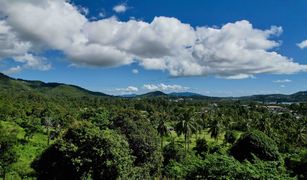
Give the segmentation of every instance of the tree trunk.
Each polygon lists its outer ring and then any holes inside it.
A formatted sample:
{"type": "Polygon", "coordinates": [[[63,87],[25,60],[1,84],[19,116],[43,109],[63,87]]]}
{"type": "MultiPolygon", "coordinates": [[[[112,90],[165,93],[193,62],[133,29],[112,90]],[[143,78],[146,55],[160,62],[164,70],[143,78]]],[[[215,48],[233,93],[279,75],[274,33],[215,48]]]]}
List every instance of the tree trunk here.
{"type": "Polygon", "coordinates": [[[163,150],[163,139],[164,139],[162,135],[161,137],[161,150],[163,150]]]}
{"type": "Polygon", "coordinates": [[[49,127],[47,127],[47,143],[48,147],[50,143],[50,134],[49,127]]]}
{"type": "Polygon", "coordinates": [[[185,152],[187,152],[187,135],[186,134],[184,135],[185,141],[185,152]]]}
{"type": "Polygon", "coordinates": [[[3,170],[3,180],[6,180],[6,172],[7,171],[3,170]]]}
{"type": "Polygon", "coordinates": [[[187,136],[187,145],[188,145],[187,149],[189,150],[190,149],[189,146],[190,145],[189,136],[187,136]]]}

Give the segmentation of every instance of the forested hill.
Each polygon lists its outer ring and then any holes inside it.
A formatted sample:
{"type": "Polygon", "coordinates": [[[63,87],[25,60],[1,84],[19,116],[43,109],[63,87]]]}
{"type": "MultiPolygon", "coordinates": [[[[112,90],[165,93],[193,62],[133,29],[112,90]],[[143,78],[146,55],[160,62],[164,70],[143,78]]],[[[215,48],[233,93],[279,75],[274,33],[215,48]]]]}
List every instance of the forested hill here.
{"type": "MultiPolygon", "coordinates": [[[[26,92],[37,93],[42,95],[54,97],[55,96],[64,96],[72,98],[81,97],[111,97],[113,96],[99,92],[95,92],[73,85],[69,85],[61,83],[47,83],[40,81],[32,81],[20,79],[15,79],[0,73],[0,84],[1,92],[13,93],[14,92],[18,93],[22,92],[26,92]]],[[[214,101],[223,100],[244,100],[249,101],[272,102],[307,102],[307,91],[303,91],[288,95],[280,94],[255,95],[251,96],[235,97],[215,97],[205,96],[200,94],[188,92],[171,93],[167,94],[163,92],[159,91],[155,91],[144,94],[138,95],[125,95],[121,97],[130,98],[152,98],[156,97],[171,98],[171,99],[178,98],[184,98],[202,100],[216,100],[214,101]]]]}
{"type": "Polygon", "coordinates": [[[15,79],[0,73],[0,84],[1,92],[5,91],[9,93],[13,93],[28,92],[46,95],[49,96],[62,96],[73,97],[94,96],[101,96],[103,97],[110,96],[103,93],[90,91],[86,89],[73,85],[69,85],[61,83],[47,83],[40,81],[32,81],[20,79],[15,79]]]}

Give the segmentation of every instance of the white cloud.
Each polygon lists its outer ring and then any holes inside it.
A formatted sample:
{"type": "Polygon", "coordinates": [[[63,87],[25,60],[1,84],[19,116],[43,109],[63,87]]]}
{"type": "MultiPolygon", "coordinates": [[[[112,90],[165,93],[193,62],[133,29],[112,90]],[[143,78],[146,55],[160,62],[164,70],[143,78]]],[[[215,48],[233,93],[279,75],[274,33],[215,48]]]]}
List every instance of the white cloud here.
{"type": "Polygon", "coordinates": [[[305,40],[297,44],[298,47],[302,49],[307,48],[307,40],[305,40]]]}
{"type": "Polygon", "coordinates": [[[274,48],[280,46],[280,42],[270,38],[282,34],[282,28],[274,26],[266,30],[255,29],[249,21],[244,20],[226,24],[221,27],[208,27],[204,26],[195,28],[188,24],[182,23],[177,18],[155,17],[151,23],[139,20],[119,21],[114,17],[90,21],[84,16],[79,8],[74,6],[65,0],[31,0],[27,1],[19,0],[0,0],[0,13],[6,18],[1,22],[9,29],[1,28],[8,35],[5,40],[0,39],[0,54],[0,58],[11,56],[17,56],[43,51],[47,49],[61,50],[73,64],[108,67],[125,65],[135,62],[147,69],[153,69],[166,71],[173,76],[209,76],[209,75],[231,79],[240,79],[252,77],[258,74],[288,74],[307,71],[307,66],[299,64],[292,59],[277,53],[274,48]]]}
{"type": "Polygon", "coordinates": [[[44,71],[50,70],[52,66],[51,65],[50,63],[46,62],[47,61],[43,58],[38,56],[35,56],[31,54],[26,54],[22,56],[18,56],[14,57],[14,60],[17,62],[24,63],[23,68],[34,69],[44,71]]]}
{"type": "Polygon", "coordinates": [[[272,81],[275,83],[289,83],[293,81],[289,79],[284,79],[282,80],[278,80],[272,81]]]}
{"type": "Polygon", "coordinates": [[[117,88],[116,91],[119,91],[123,93],[134,93],[139,91],[140,90],[136,87],[132,86],[128,86],[127,88],[117,88]]]}
{"type": "Polygon", "coordinates": [[[189,89],[189,87],[182,87],[184,86],[173,84],[175,85],[169,85],[162,83],[158,84],[144,84],[143,87],[145,90],[154,91],[185,91],[189,89]]]}
{"type": "Polygon", "coordinates": [[[126,4],[119,4],[113,7],[113,11],[115,11],[117,13],[122,13],[126,12],[128,8],[126,4]]]}
{"type": "Polygon", "coordinates": [[[16,67],[12,67],[7,70],[3,71],[4,74],[8,74],[8,75],[17,73],[21,71],[22,71],[22,67],[20,66],[14,66],[16,67]]]}
{"type": "Polygon", "coordinates": [[[22,41],[19,39],[18,39],[17,35],[7,23],[6,21],[2,20],[0,20],[0,59],[3,58],[8,58],[10,57],[24,54],[28,52],[32,45],[30,42],[26,41],[22,41]]]}
{"type": "Polygon", "coordinates": [[[12,30],[12,26],[11,28],[4,20],[0,20],[0,59],[10,58],[14,61],[23,65],[12,67],[7,70],[3,71],[6,74],[11,74],[19,72],[23,70],[24,69],[33,69],[45,71],[45,70],[49,70],[51,68],[51,64],[46,62],[44,58],[42,57],[32,55],[34,54],[28,53],[32,47],[32,43],[28,41],[23,41],[18,38],[17,33],[12,30]]]}
{"type": "Polygon", "coordinates": [[[134,74],[138,74],[139,73],[138,69],[133,69],[132,72],[134,74]]]}

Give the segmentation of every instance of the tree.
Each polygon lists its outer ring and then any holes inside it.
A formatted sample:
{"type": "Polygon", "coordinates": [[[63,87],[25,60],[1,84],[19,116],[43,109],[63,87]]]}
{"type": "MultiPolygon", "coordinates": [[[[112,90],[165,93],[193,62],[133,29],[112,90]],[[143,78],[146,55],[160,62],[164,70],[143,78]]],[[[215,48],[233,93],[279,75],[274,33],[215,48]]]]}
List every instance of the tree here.
{"type": "Polygon", "coordinates": [[[41,123],[39,118],[30,118],[28,117],[22,120],[21,121],[20,126],[24,129],[25,133],[24,137],[26,141],[27,140],[28,140],[33,137],[34,134],[39,131],[39,127],[40,123],[41,123]]]}
{"type": "Polygon", "coordinates": [[[298,144],[302,145],[306,144],[307,138],[307,132],[306,125],[304,125],[297,130],[296,131],[293,135],[294,140],[296,144],[298,144]]]}
{"type": "Polygon", "coordinates": [[[162,112],[159,116],[159,123],[157,129],[158,132],[160,136],[161,145],[161,149],[163,149],[164,136],[167,136],[169,133],[168,127],[167,126],[165,122],[166,122],[167,118],[167,116],[165,112],[163,114],[162,112]]]}
{"type": "Polygon", "coordinates": [[[0,173],[3,178],[4,179],[5,179],[6,173],[9,171],[10,167],[11,164],[17,161],[17,155],[14,149],[14,145],[16,144],[17,140],[17,136],[18,132],[16,129],[6,128],[4,128],[0,123],[0,173]]]}
{"type": "Polygon", "coordinates": [[[185,151],[184,147],[180,144],[174,143],[176,142],[171,142],[163,148],[163,163],[164,167],[168,165],[172,159],[173,160],[179,162],[183,159],[185,155],[185,151]]]}
{"type": "Polygon", "coordinates": [[[211,138],[213,138],[217,140],[221,130],[220,124],[218,119],[215,119],[209,123],[209,131],[211,138]]]}
{"type": "Polygon", "coordinates": [[[230,154],[236,158],[237,159],[241,161],[246,160],[244,159],[250,160],[254,159],[254,155],[260,159],[263,160],[276,160],[280,157],[279,156],[278,148],[275,142],[261,131],[254,131],[247,133],[243,134],[239,140],[234,144],[230,150],[230,154]]]}
{"type": "Polygon", "coordinates": [[[54,125],[53,126],[53,121],[51,117],[46,117],[45,116],[44,121],[43,123],[47,130],[47,144],[49,147],[51,136],[50,137],[51,129],[54,125]]]}
{"type": "Polygon", "coordinates": [[[244,162],[240,162],[233,158],[225,155],[213,154],[208,154],[204,160],[195,159],[191,158],[186,160],[186,162],[182,162],[181,167],[182,174],[181,178],[188,179],[207,179],[211,180],[218,179],[291,179],[288,174],[286,174],[285,168],[281,166],[277,163],[273,161],[262,161],[257,159],[253,162],[246,161],[244,162]]]}
{"type": "Polygon", "coordinates": [[[154,176],[159,174],[162,164],[162,156],[159,141],[159,137],[156,130],[150,123],[145,116],[137,111],[131,110],[124,110],[117,113],[116,117],[114,117],[113,122],[112,128],[117,129],[124,135],[125,135],[128,141],[130,147],[132,151],[132,155],[136,157],[135,162],[134,160],[134,165],[140,167],[144,171],[143,173],[145,180],[149,176],[154,176]]]}
{"type": "Polygon", "coordinates": [[[188,109],[184,109],[178,114],[177,119],[178,117],[178,122],[175,127],[175,130],[177,134],[179,136],[183,134],[184,135],[185,145],[185,150],[189,149],[189,139],[192,134],[192,133],[196,132],[196,125],[197,127],[194,117],[194,110],[190,108],[188,109]]]}
{"type": "Polygon", "coordinates": [[[192,149],[195,151],[197,152],[195,154],[200,156],[203,157],[207,154],[209,147],[207,143],[206,139],[202,138],[204,139],[197,139],[196,142],[196,146],[192,149]]]}
{"type": "Polygon", "coordinates": [[[258,121],[257,126],[258,130],[262,131],[263,132],[267,135],[270,135],[271,127],[269,118],[268,118],[264,116],[262,116],[258,121]]]}
{"type": "Polygon", "coordinates": [[[40,157],[32,163],[32,167],[36,170],[39,179],[80,179],[88,177],[95,179],[102,179],[106,178],[111,179],[128,179],[134,177],[133,158],[130,153],[129,145],[128,144],[124,137],[109,129],[102,130],[88,123],[81,123],[75,125],[68,129],[63,138],[64,139],[58,141],[45,150],[40,157]]]}

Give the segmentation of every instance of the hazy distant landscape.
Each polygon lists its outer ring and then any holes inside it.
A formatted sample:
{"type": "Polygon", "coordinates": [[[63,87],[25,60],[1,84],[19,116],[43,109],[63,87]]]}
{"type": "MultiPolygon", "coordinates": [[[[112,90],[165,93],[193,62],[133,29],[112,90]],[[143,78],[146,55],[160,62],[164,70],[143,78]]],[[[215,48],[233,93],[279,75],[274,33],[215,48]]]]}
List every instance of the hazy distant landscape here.
{"type": "Polygon", "coordinates": [[[128,0],[124,1],[110,0],[85,1],[79,0],[0,0],[0,180],[38,179],[51,180],[150,179],[267,180],[307,179],[307,34],[307,3],[303,1],[284,1],[262,0],[252,1],[236,0],[228,1],[218,0],[214,1],[128,0]]]}

